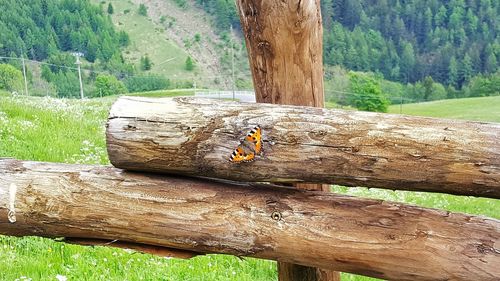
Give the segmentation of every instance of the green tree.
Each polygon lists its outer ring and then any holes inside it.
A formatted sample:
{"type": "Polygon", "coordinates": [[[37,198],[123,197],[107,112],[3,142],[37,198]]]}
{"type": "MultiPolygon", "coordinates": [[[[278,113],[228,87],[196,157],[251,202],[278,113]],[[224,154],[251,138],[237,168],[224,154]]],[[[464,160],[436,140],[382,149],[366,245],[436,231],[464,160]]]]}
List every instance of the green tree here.
{"type": "Polygon", "coordinates": [[[411,81],[411,73],[413,73],[413,69],[416,61],[413,47],[410,43],[406,42],[405,42],[403,46],[403,51],[401,57],[400,66],[402,75],[405,77],[406,81],[411,81]]]}
{"type": "Polygon", "coordinates": [[[360,58],[355,48],[352,43],[347,49],[346,56],[345,54],[344,60],[344,64],[348,69],[355,70],[361,70],[359,66],[360,66],[361,62],[360,63],[360,58]]]}
{"type": "Polygon", "coordinates": [[[9,91],[19,91],[22,89],[23,77],[21,71],[17,69],[13,66],[9,64],[0,64],[0,89],[3,89],[9,91]]]}
{"type": "Polygon", "coordinates": [[[88,61],[93,63],[97,59],[97,55],[99,50],[99,46],[97,40],[98,39],[92,38],[86,42],[86,46],[85,59],[89,60],[88,61]]]}
{"type": "Polygon", "coordinates": [[[185,0],[174,0],[174,1],[178,6],[182,8],[186,8],[187,6],[187,1],[185,0]]]}
{"type": "Polygon", "coordinates": [[[196,33],[194,37],[194,42],[198,42],[197,43],[201,42],[201,35],[198,33],[196,33]]]}
{"type": "Polygon", "coordinates": [[[96,78],[95,85],[95,91],[93,95],[96,96],[101,96],[118,95],[123,94],[127,92],[125,85],[114,76],[112,75],[99,74],[96,78]]]}
{"type": "Polygon", "coordinates": [[[195,70],[194,69],[195,65],[194,62],[190,56],[188,56],[185,62],[185,69],[189,71],[195,70]]]}
{"type": "Polygon", "coordinates": [[[470,35],[475,36],[476,31],[478,28],[478,20],[477,16],[473,13],[472,9],[469,8],[467,11],[465,18],[465,24],[466,22],[465,28],[468,35],[470,35]]]}
{"type": "Polygon", "coordinates": [[[471,77],[472,77],[473,72],[473,68],[472,61],[469,55],[467,54],[466,53],[461,63],[459,71],[459,78],[460,86],[469,82],[471,77]]]}
{"type": "Polygon", "coordinates": [[[434,17],[435,25],[441,27],[445,26],[446,25],[447,17],[447,10],[445,6],[443,5],[442,5],[434,17]]]}
{"type": "Polygon", "coordinates": [[[485,65],[485,71],[488,73],[492,73],[496,71],[498,67],[498,63],[495,55],[493,52],[489,52],[491,53],[487,54],[487,57],[485,65]]]}
{"type": "Polygon", "coordinates": [[[343,23],[350,28],[354,28],[360,21],[361,17],[361,13],[363,9],[359,0],[352,0],[348,1],[345,1],[345,6],[343,12],[343,23]]]}
{"type": "Polygon", "coordinates": [[[435,100],[446,99],[448,94],[446,88],[440,83],[433,83],[432,91],[432,95],[429,98],[429,100],[435,100]]]}
{"type": "Polygon", "coordinates": [[[151,70],[152,66],[150,59],[147,54],[142,57],[141,57],[140,61],[140,65],[142,70],[145,71],[151,70]]]}
{"type": "Polygon", "coordinates": [[[120,46],[121,46],[125,47],[129,45],[130,41],[129,35],[124,31],[123,30],[119,32],[118,35],[119,38],[118,38],[120,46]]]}
{"type": "Polygon", "coordinates": [[[456,88],[457,88],[459,79],[458,66],[458,64],[454,56],[450,60],[448,72],[448,84],[456,88]]]}
{"type": "Polygon", "coordinates": [[[325,61],[330,65],[344,65],[344,61],[345,61],[344,57],[347,52],[346,48],[345,33],[344,29],[341,24],[335,23],[330,31],[326,33],[324,42],[325,46],[325,61]]]}
{"type": "Polygon", "coordinates": [[[422,38],[424,46],[429,47],[430,37],[431,33],[433,29],[432,23],[432,19],[433,17],[431,9],[428,7],[425,12],[423,18],[423,23],[422,21],[423,27],[422,26],[423,34],[422,38]]]}
{"type": "Polygon", "coordinates": [[[102,66],[106,69],[110,69],[115,76],[121,79],[127,76],[133,75],[134,71],[134,67],[133,65],[129,63],[125,63],[124,60],[123,56],[119,53],[115,53],[109,61],[105,64],[102,66]]]}
{"type": "Polygon", "coordinates": [[[490,75],[480,75],[472,78],[470,82],[467,86],[468,96],[477,97],[500,95],[500,72],[490,75]]]}
{"type": "Polygon", "coordinates": [[[51,82],[55,85],[56,91],[58,97],[79,97],[80,95],[79,79],[76,73],[72,71],[65,72],[61,71],[54,74],[51,82]]]}
{"type": "Polygon", "coordinates": [[[114,13],[114,9],[112,4],[110,3],[109,2],[107,9],[107,13],[111,15],[112,14],[114,13]]]}
{"type": "Polygon", "coordinates": [[[328,30],[332,27],[334,18],[333,4],[333,0],[322,0],[320,3],[321,7],[321,11],[323,23],[325,28],[328,30]]]}
{"type": "Polygon", "coordinates": [[[355,107],[360,110],[371,111],[383,112],[387,112],[389,101],[382,92],[380,84],[376,79],[365,74],[360,74],[353,72],[349,72],[350,89],[353,93],[347,96],[347,100],[348,104],[355,107]]]}
{"type": "Polygon", "coordinates": [[[147,76],[133,76],[125,79],[125,85],[129,92],[139,92],[157,90],[164,89],[168,89],[171,84],[169,80],[164,77],[155,75],[149,75],[147,76]]]}
{"type": "Polygon", "coordinates": [[[138,14],[142,16],[147,16],[147,7],[143,4],[141,3],[139,6],[138,10],[138,14]]]}
{"type": "Polygon", "coordinates": [[[423,81],[424,93],[424,100],[428,101],[432,95],[433,93],[433,88],[434,82],[431,76],[426,76],[423,81]]]}

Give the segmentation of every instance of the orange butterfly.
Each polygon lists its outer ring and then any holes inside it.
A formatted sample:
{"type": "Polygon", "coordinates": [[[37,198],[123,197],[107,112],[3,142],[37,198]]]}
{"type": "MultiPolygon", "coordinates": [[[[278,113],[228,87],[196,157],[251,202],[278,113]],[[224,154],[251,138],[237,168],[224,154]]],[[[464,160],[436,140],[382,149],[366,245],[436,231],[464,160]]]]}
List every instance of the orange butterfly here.
{"type": "Polygon", "coordinates": [[[261,154],[262,150],[262,139],[261,130],[260,126],[256,126],[249,132],[245,138],[241,141],[239,146],[235,149],[231,155],[229,160],[234,163],[249,162],[255,160],[255,156],[261,154]]]}

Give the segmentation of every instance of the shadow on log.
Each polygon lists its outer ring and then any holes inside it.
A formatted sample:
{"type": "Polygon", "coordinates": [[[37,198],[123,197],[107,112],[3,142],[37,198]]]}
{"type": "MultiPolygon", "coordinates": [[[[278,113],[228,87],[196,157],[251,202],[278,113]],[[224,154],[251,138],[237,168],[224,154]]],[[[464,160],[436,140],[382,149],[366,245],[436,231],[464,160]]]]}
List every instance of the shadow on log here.
{"type": "Polygon", "coordinates": [[[188,259],[198,255],[199,254],[191,251],[180,250],[158,246],[155,246],[137,243],[133,243],[121,241],[114,240],[96,239],[78,238],[72,237],[68,237],[60,241],[66,243],[84,246],[93,246],[110,247],[133,250],[138,252],[150,254],[163,257],[170,257],[184,259],[188,259]]]}
{"type": "Polygon", "coordinates": [[[219,253],[262,258],[394,280],[497,280],[500,275],[500,221],[492,219],[375,200],[336,195],[330,193],[264,186],[239,185],[200,179],[176,178],[127,172],[109,167],[0,160],[0,233],[13,236],[74,237],[124,241],[204,253],[219,253]]]}
{"type": "Polygon", "coordinates": [[[323,183],[445,193],[500,198],[500,124],[462,121],[353,111],[331,110],[307,107],[261,104],[250,104],[191,98],[153,99],[134,97],[122,97],[112,107],[107,126],[107,142],[110,161],[119,168],[141,171],[168,173],[252,182],[323,183]],[[250,163],[235,164],[228,161],[230,155],[247,132],[259,123],[263,132],[263,155],[250,163]]]}

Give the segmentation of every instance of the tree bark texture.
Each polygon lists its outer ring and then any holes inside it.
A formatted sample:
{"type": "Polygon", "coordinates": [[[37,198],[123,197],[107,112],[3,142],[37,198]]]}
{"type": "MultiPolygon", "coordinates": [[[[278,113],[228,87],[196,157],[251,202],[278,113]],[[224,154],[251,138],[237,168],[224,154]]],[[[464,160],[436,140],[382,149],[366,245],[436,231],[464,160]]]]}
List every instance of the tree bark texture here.
{"type": "Polygon", "coordinates": [[[269,259],[393,280],[497,280],[500,275],[500,221],[492,219],[369,199],[363,199],[315,191],[307,191],[290,188],[217,182],[206,179],[178,178],[130,172],[111,167],[0,160],[0,234],[19,236],[68,237],[115,240],[208,253],[220,253],[269,259]]]}
{"type": "Polygon", "coordinates": [[[257,102],[264,103],[318,106],[322,106],[324,101],[323,84],[322,45],[323,35],[321,20],[320,0],[298,0],[276,1],[254,0],[236,0],[248,53],[257,102]]]}
{"type": "MultiPolygon", "coordinates": [[[[319,0],[293,0],[281,1],[239,0],[237,4],[244,34],[255,88],[257,102],[264,103],[295,105],[307,105],[317,107],[324,107],[322,48],[323,33],[319,0]]],[[[341,279],[339,273],[326,272],[292,264],[278,263],[279,281],[336,281],[341,279]]],[[[315,184],[295,184],[296,187],[311,190],[320,190],[329,191],[329,185],[315,184]]]]}
{"type": "Polygon", "coordinates": [[[107,144],[110,161],[118,168],[245,181],[304,183],[330,183],[351,186],[363,186],[405,190],[426,191],[500,198],[500,124],[462,121],[364,112],[359,112],[292,106],[261,104],[247,104],[215,100],[190,98],[152,99],[133,97],[121,97],[112,107],[107,126],[107,144]],[[253,162],[237,164],[228,161],[230,155],[249,130],[259,123],[263,133],[263,154],[253,162]]]}

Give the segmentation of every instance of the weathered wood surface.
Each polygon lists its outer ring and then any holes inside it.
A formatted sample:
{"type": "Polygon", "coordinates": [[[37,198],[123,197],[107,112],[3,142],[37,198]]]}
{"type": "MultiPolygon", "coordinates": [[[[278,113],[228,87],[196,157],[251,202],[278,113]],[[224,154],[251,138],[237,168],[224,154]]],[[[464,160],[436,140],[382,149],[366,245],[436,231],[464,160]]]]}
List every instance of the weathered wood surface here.
{"type": "MultiPolygon", "coordinates": [[[[323,35],[320,5],[320,0],[295,0],[277,1],[255,0],[237,0],[237,5],[248,52],[249,63],[254,83],[256,102],[265,103],[295,105],[306,105],[324,108],[322,47],[323,35]]],[[[278,275],[280,281],[340,281],[340,273],[332,272],[285,263],[278,263],[278,275]]],[[[329,191],[329,185],[313,184],[295,184],[295,187],[311,190],[320,190],[329,191]]]]}
{"type": "Polygon", "coordinates": [[[124,241],[201,252],[221,253],[270,259],[394,280],[497,280],[500,275],[500,221],[492,219],[380,201],[338,195],[323,192],[261,186],[240,185],[197,179],[177,178],[128,172],[108,167],[0,160],[0,234],[20,236],[31,235],[49,237],[73,237],[124,241]]]}
{"type": "Polygon", "coordinates": [[[189,98],[153,99],[134,97],[121,97],[112,107],[107,126],[107,143],[109,158],[115,167],[133,170],[170,173],[245,181],[332,183],[350,186],[362,186],[406,190],[426,191],[500,198],[500,124],[440,119],[384,114],[265,104],[247,104],[216,100],[189,98]],[[234,164],[228,161],[229,156],[249,129],[258,124],[262,127],[264,142],[263,147],[264,155],[251,163],[234,164]]]}
{"type": "Polygon", "coordinates": [[[295,0],[277,1],[255,0],[236,0],[246,44],[257,102],[262,103],[284,104],[318,106],[323,103],[324,98],[323,87],[322,43],[323,37],[319,0],[295,0]]]}

